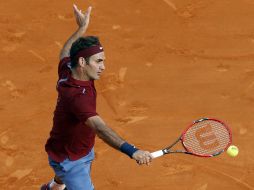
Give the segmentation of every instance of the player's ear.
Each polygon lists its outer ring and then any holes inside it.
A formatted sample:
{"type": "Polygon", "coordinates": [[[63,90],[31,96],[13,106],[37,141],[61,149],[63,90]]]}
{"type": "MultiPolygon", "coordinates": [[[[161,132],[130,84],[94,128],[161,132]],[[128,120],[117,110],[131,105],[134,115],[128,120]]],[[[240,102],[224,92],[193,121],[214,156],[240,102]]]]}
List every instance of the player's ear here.
{"type": "Polygon", "coordinates": [[[86,62],[85,58],[81,57],[79,57],[78,62],[79,66],[84,67],[86,64],[86,62]]]}

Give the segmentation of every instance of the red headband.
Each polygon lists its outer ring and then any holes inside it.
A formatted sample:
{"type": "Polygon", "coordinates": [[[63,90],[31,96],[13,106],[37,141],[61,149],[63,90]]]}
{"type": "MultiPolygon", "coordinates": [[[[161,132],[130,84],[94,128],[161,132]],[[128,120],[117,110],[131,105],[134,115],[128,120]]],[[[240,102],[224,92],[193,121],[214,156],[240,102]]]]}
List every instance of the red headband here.
{"type": "Polygon", "coordinates": [[[91,46],[78,52],[76,56],[75,57],[77,58],[82,57],[87,58],[93,55],[104,51],[102,46],[100,45],[94,45],[96,46],[91,46]]]}

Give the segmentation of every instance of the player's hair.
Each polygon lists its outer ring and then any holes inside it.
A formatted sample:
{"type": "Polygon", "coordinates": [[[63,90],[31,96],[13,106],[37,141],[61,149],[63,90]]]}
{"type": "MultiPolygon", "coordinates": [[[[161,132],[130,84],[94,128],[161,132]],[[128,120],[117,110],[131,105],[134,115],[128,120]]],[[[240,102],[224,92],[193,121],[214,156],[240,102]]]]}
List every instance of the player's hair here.
{"type": "MultiPolygon", "coordinates": [[[[78,52],[82,50],[92,46],[99,45],[100,43],[99,38],[95,36],[88,36],[84,37],[81,37],[76,40],[72,45],[70,50],[71,66],[73,68],[77,66],[78,60],[75,56],[76,56],[78,52]]],[[[87,64],[89,64],[89,59],[90,57],[86,58],[85,59],[87,64]]]]}

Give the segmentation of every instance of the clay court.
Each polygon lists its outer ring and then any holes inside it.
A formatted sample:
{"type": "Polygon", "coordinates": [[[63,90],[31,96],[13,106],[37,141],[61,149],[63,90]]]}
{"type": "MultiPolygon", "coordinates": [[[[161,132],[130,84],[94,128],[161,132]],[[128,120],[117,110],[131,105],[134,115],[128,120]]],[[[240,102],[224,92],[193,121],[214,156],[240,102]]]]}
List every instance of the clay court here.
{"type": "Polygon", "coordinates": [[[55,89],[57,78],[57,69],[59,52],[63,44],[76,28],[71,5],[75,2],[80,8],[86,9],[90,4],[93,8],[87,35],[98,35],[104,45],[106,57],[106,69],[103,76],[96,84],[98,94],[97,111],[111,127],[127,140],[141,148],[153,151],[160,149],[174,141],[193,120],[203,117],[213,117],[223,120],[231,127],[233,134],[233,143],[240,148],[239,157],[231,158],[225,154],[208,159],[185,155],[174,154],[155,159],[150,166],[140,166],[123,154],[116,151],[97,138],[95,147],[96,157],[93,164],[92,177],[96,190],[136,190],[140,189],[153,190],[254,190],[254,135],[253,131],[254,95],[254,2],[250,0],[106,0],[73,1],[63,0],[21,0],[0,1],[0,56],[1,60],[0,83],[0,185],[2,190],[38,190],[41,184],[50,180],[54,175],[48,164],[44,146],[51,128],[57,93],[55,89]]]}

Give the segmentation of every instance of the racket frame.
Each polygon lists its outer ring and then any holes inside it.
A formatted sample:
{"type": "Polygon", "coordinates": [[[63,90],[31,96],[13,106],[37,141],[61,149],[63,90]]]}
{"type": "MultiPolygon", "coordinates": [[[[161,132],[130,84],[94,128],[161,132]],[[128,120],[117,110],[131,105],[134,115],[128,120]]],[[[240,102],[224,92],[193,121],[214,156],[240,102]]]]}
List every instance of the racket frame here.
{"type": "MultiPolygon", "coordinates": [[[[232,143],[232,133],[229,127],[223,122],[217,119],[213,118],[203,118],[196,120],[189,125],[183,132],[179,138],[173,143],[169,146],[162,150],[164,156],[164,154],[177,153],[183,153],[197,156],[202,157],[211,157],[216,156],[220,154],[226,150],[232,143]],[[202,154],[202,155],[194,153],[186,147],[184,143],[185,135],[189,128],[190,128],[194,125],[199,122],[205,121],[206,120],[212,120],[221,123],[227,130],[229,134],[229,138],[230,138],[229,142],[225,148],[225,149],[222,150],[214,154],[202,154]],[[184,149],[185,150],[170,150],[173,146],[179,142],[180,140],[182,145],[184,149]]],[[[158,151],[157,151],[158,153],[160,152],[158,151]]]]}

